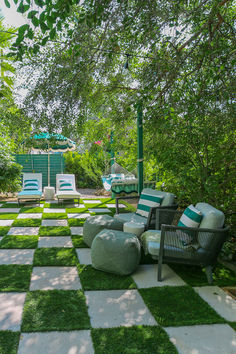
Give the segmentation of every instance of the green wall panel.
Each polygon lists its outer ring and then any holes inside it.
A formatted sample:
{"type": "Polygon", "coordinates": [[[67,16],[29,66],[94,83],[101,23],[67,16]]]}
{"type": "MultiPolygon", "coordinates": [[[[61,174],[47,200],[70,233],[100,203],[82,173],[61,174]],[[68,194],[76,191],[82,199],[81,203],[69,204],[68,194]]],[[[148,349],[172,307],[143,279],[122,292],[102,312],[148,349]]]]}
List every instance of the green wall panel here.
{"type": "MultiPolygon", "coordinates": [[[[42,173],[42,182],[43,188],[48,185],[48,154],[18,154],[14,157],[16,157],[16,162],[23,166],[22,172],[29,173],[42,173]]],[[[50,186],[56,187],[56,174],[64,173],[65,168],[65,164],[63,154],[49,154],[50,160],[50,186]]]]}

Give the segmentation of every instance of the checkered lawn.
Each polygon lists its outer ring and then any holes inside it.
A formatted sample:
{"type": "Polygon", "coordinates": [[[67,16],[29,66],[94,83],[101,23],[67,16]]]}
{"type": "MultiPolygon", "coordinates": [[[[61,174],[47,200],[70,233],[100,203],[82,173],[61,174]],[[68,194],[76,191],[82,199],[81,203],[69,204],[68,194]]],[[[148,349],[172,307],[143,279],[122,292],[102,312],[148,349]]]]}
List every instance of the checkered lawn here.
{"type": "MultiPolygon", "coordinates": [[[[0,314],[0,353],[15,354],[19,352],[24,353],[26,349],[24,339],[26,335],[33,339],[34,334],[45,346],[44,331],[49,338],[59,331],[68,339],[68,343],[71,347],[80,346],[79,333],[89,339],[91,347],[95,353],[177,353],[177,348],[170,340],[165,328],[213,324],[229,324],[231,329],[236,327],[236,322],[223,317],[195,291],[194,287],[208,286],[203,270],[198,267],[172,264],[165,268],[172,280],[172,283],[157,283],[155,279],[156,275],[156,265],[153,259],[142,252],[140,266],[134,276],[119,276],[94,269],[91,264],[90,251],[83,241],[82,228],[87,216],[104,213],[103,208],[111,216],[115,214],[114,199],[104,198],[94,202],[84,199],[80,201],[80,205],[65,205],[53,203],[41,203],[41,206],[24,206],[19,209],[17,204],[1,203],[0,216],[0,314]],[[139,276],[145,266],[145,283],[139,276]],[[76,332],[77,341],[71,337],[76,332]]],[[[227,286],[236,284],[236,277],[234,273],[218,264],[214,274],[214,286],[227,286]]],[[[122,212],[133,211],[133,207],[125,203],[122,212]]]]}

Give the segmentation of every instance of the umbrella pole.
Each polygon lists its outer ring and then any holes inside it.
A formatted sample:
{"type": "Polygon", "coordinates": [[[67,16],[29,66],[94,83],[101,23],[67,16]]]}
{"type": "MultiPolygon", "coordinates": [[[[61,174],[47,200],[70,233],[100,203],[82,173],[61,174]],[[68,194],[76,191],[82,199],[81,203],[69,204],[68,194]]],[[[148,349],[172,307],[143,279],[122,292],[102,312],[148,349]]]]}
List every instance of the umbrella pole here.
{"type": "Polygon", "coordinates": [[[49,144],[48,146],[48,186],[50,186],[50,159],[49,148],[49,144]]]}

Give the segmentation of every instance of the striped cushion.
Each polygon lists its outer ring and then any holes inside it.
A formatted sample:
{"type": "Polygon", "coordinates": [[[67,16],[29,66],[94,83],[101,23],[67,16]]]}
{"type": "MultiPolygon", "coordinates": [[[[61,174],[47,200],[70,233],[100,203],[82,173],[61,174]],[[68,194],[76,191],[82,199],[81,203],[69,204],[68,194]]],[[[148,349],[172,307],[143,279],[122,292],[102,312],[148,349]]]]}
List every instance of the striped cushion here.
{"type": "Polygon", "coordinates": [[[27,190],[38,190],[39,188],[38,180],[25,180],[24,183],[24,188],[22,189],[27,190]]]}
{"type": "Polygon", "coordinates": [[[161,203],[163,198],[162,196],[154,195],[147,193],[142,192],[141,194],[137,208],[136,214],[146,217],[148,217],[150,210],[151,207],[155,207],[160,206],[161,203]]]}
{"type": "Polygon", "coordinates": [[[201,221],[203,216],[201,212],[198,210],[192,205],[191,205],[187,207],[181,217],[178,223],[178,226],[186,227],[190,227],[197,228],[199,225],[201,221]]]}

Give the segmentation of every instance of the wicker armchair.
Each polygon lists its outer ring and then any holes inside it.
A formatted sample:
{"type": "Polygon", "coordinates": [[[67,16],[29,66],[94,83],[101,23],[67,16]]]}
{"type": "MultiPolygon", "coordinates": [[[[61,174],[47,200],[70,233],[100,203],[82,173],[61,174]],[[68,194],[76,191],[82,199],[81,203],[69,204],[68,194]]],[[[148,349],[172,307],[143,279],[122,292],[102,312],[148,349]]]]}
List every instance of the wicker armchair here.
{"type": "MultiPolygon", "coordinates": [[[[224,226],[220,228],[202,228],[201,225],[197,228],[190,228],[177,226],[179,220],[182,214],[180,211],[156,209],[156,225],[159,226],[159,220],[166,218],[173,221],[171,225],[163,224],[161,226],[161,230],[153,230],[143,234],[142,237],[142,243],[145,252],[150,254],[153,258],[158,260],[158,272],[157,277],[158,281],[161,281],[162,265],[163,262],[170,262],[197,265],[205,267],[208,282],[211,284],[213,280],[212,277],[212,268],[215,264],[217,260],[217,257],[228,234],[229,228],[224,226]],[[187,244],[183,241],[190,238],[191,238],[191,243],[187,244]]],[[[209,204],[203,203],[198,203],[200,204],[209,206],[209,204]]]]}
{"type": "Polygon", "coordinates": [[[116,213],[115,218],[124,223],[132,221],[137,223],[141,223],[145,225],[146,230],[157,228],[156,229],[160,228],[162,223],[171,223],[170,214],[166,214],[165,211],[170,210],[175,210],[178,208],[178,204],[175,203],[175,195],[171,193],[160,191],[154,190],[147,188],[142,191],[155,195],[163,197],[161,204],[161,206],[155,207],[151,207],[149,213],[147,217],[141,216],[136,213],[119,213],[119,202],[123,200],[130,199],[139,199],[141,196],[134,196],[116,197],[116,213]],[[158,225],[156,219],[156,209],[164,211],[158,217],[158,225]]]}

